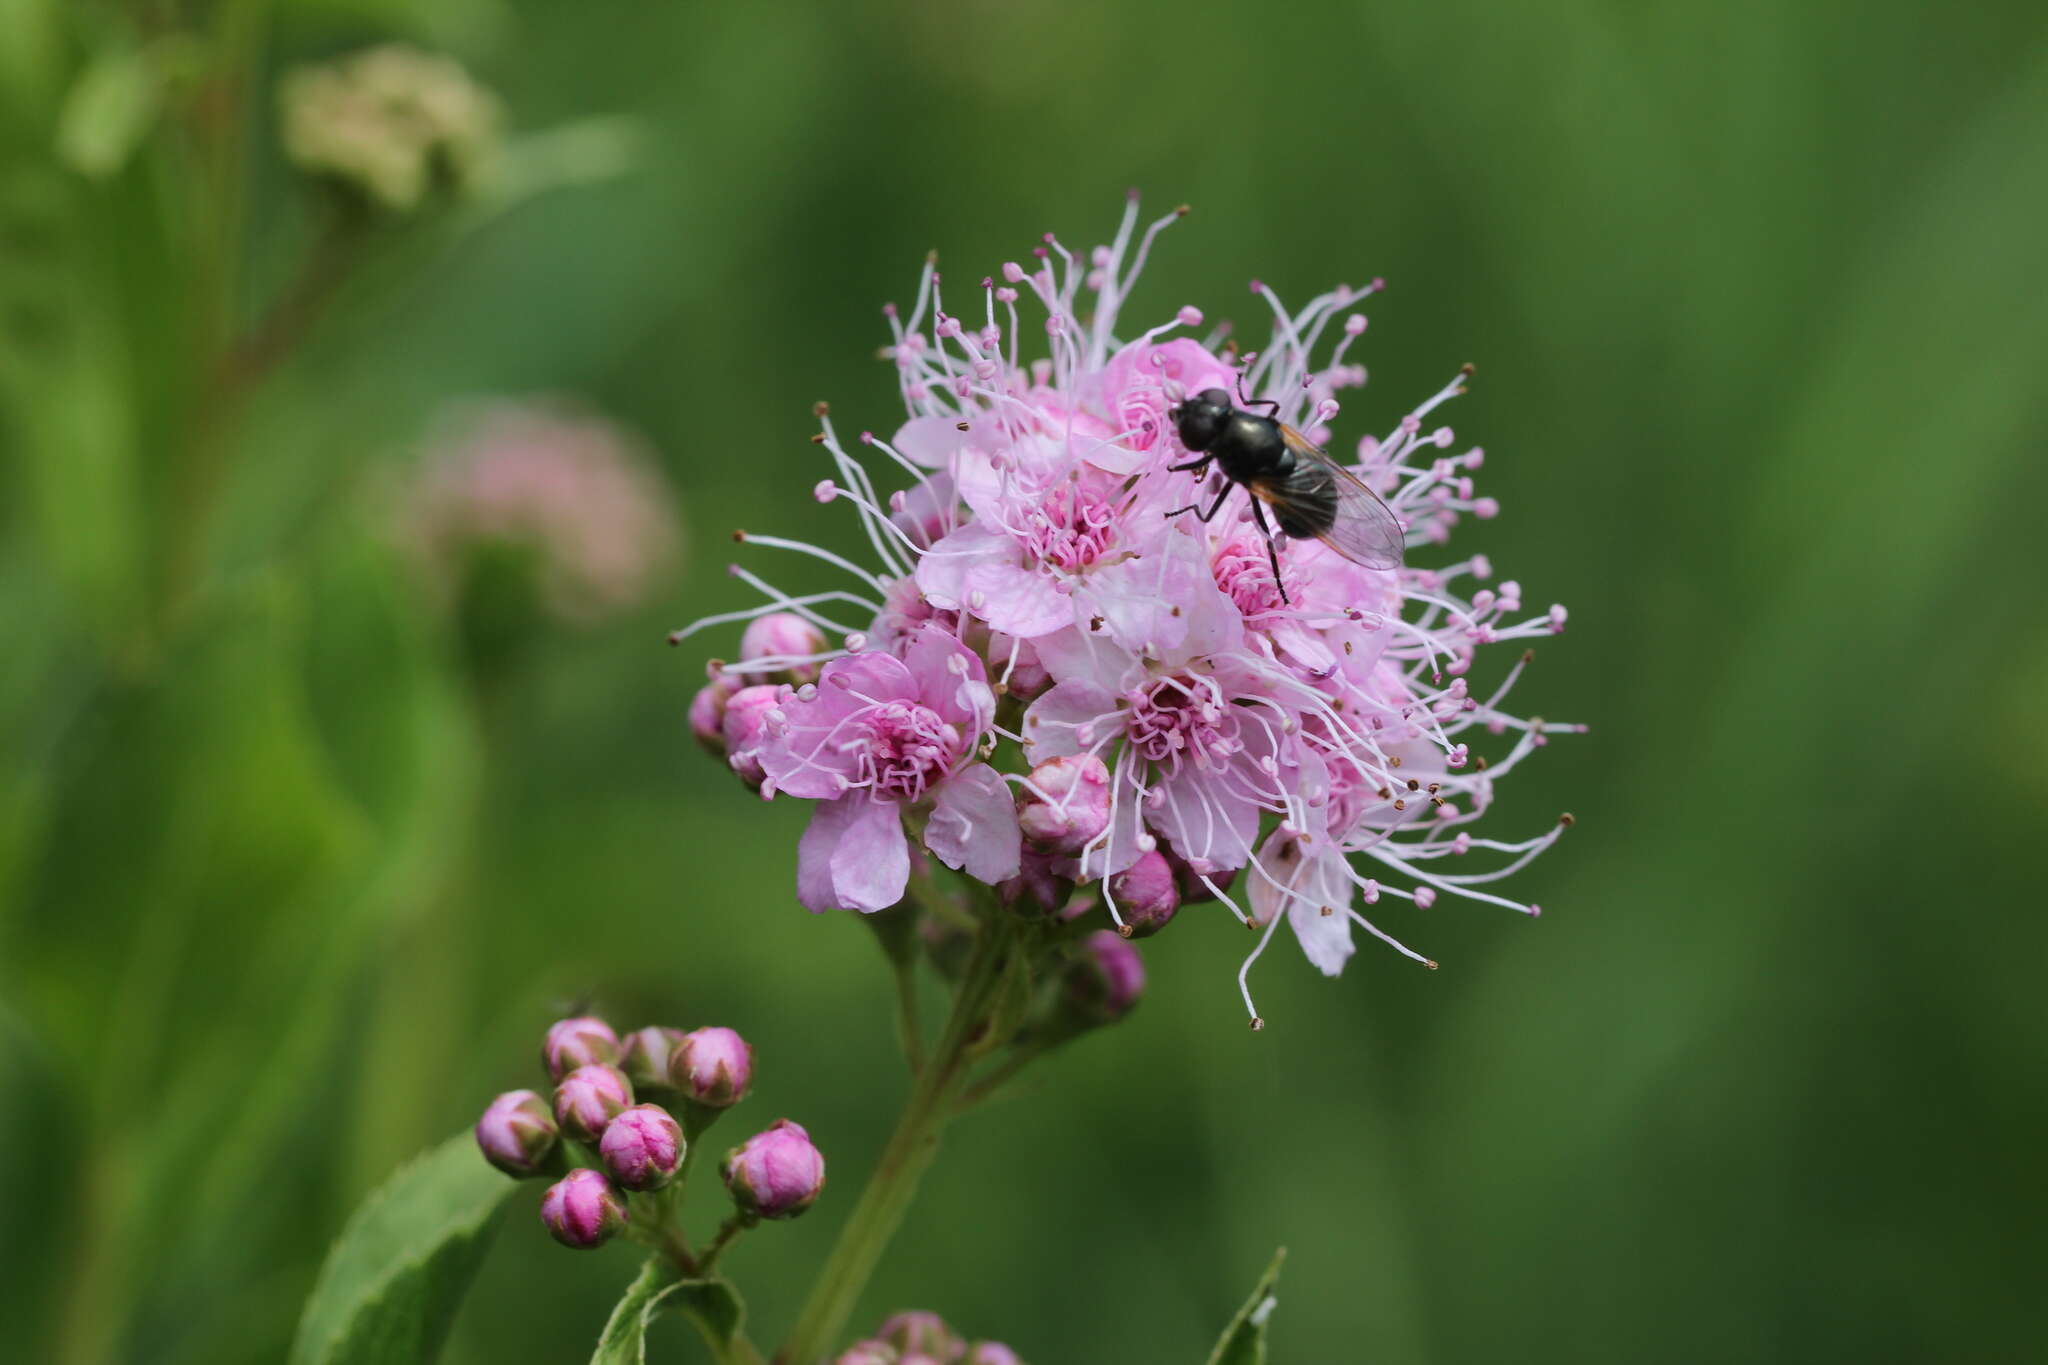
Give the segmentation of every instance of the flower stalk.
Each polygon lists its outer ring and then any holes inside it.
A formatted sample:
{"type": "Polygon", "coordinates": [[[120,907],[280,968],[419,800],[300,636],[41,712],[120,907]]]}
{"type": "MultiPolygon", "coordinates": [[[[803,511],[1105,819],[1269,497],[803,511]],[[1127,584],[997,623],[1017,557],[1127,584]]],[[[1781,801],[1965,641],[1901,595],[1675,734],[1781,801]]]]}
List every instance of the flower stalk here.
{"type": "Polygon", "coordinates": [[[824,1354],[845,1329],[860,1296],[913,1201],[920,1180],[936,1156],[944,1127],[956,1113],[972,1061],[988,1044],[982,1032],[1002,983],[1008,955],[1022,949],[1014,920],[994,910],[980,930],[941,1037],[919,1075],[892,1134],[788,1340],[776,1358],[778,1365],[806,1365],[824,1354]]]}

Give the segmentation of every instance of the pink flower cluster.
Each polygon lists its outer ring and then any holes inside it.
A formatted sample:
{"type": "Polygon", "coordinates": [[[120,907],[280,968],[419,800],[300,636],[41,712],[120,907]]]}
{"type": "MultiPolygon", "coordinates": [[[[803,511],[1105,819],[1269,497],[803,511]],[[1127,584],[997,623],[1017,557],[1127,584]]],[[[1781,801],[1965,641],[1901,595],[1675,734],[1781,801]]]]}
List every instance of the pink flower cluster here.
{"type": "MultiPolygon", "coordinates": [[[[869,561],[798,541],[742,533],[743,543],[808,557],[844,576],[835,587],[793,595],[736,566],[733,573],[766,600],[685,628],[753,620],[739,663],[719,664],[691,711],[696,731],[761,793],[816,803],[799,855],[798,896],[809,909],[879,910],[900,900],[920,851],[983,882],[1093,886],[1120,927],[1119,874],[1166,859],[1185,901],[1214,898],[1261,933],[1247,970],[1283,919],[1322,972],[1341,971],[1359,928],[1421,962],[1367,917],[1378,904],[1458,896],[1535,914],[1538,908],[1485,890],[1554,842],[1566,822],[1516,842],[1477,834],[1498,782],[1562,727],[1503,709],[1528,654],[1485,689],[1471,682],[1480,647],[1561,632],[1564,608],[1534,609],[1477,554],[1428,567],[1365,568],[1318,539],[1282,543],[1277,577],[1247,496],[1187,464],[1174,412],[1192,394],[1220,388],[1241,407],[1266,400],[1311,442],[1329,443],[1341,393],[1366,382],[1351,353],[1367,326],[1357,307],[1383,286],[1337,287],[1290,312],[1266,285],[1251,286],[1272,333],[1260,351],[1243,353],[1192,306],[1134,334],[1121,330],[1123,305],[1169,215],[1140,231],[1134,199],[1112,244],[1076,255],[1048,234],[1032,258],[979,282],[966,315],[948,312],[940,273],[928,263],[907,317],[890,306],[891,358],[909,417],[893,434],[845,437],[821,405],[819,443],[831,466],[814,495],[854,511],[869,561]],[[1212,522],[1177,513],[1228,491],[1231,500],[1212,522]]],[[[1469,368],[1342,461],[1396,513],[1410,550],[1437,551],[1460,521],[1498,511],[1474,486],[1483,458],[1431,415],[1465,388],[1469,368]]]]}

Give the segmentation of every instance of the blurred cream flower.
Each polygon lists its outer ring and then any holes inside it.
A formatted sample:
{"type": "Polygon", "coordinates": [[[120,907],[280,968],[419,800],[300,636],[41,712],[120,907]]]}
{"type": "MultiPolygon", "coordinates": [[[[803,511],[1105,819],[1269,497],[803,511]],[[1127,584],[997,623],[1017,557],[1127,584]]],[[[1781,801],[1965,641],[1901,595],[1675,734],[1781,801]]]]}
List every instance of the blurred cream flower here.
{"type": "Polygon", "coordinates": [[[497,149],[501,119],[501,104],[454,60],[399,44],[388,44],[287,73],[280,85],[284,146],[291,161],[305,171],[344,182],[388,210],[403,212],[417,209],[438,184],[465,191],[477,181],[497,149]]]}
{"type": "Polygon", "coordinates": [[[607,420],[561,401],[494,401],[460,407],[438,423],[407,505],[408,528],[434,579],[451,595],[459,594],[478,558],[507,549],[530,559],[541,604],[558,619],[586,624],[637,604],[676,555],[679,540],[671,490],[640,442],[607,420]]]}

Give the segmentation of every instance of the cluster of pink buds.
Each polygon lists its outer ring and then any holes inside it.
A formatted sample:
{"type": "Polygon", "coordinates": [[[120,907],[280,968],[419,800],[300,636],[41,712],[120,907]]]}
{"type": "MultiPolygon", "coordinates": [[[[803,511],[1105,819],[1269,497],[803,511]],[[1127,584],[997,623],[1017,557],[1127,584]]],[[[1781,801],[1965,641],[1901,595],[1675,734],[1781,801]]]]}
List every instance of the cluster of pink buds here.
{"type": "Polygon", "coordinates": [[[1123,309],[1158,236],[1184,209],[1140,229],[1135,196],[1112,242],[1076,253],[1053,237],[968,290],[964,313],[929,262],[908,314],[885,308],[905,418],[891,434],[841,432],[822,404],[817,442],[828,462],[814,496],[852,512],[866,551],[858,560],[823,545],[741,532],[740,543],[830,566],[838,586],[793,594],[739,565],[731,573],[762,600],[694,622],[670,638],[746,621],[737,660],[715,660],[688,713],[693,733],[757,794],[811,805],[798,853],[797,897],[807,909],[876,912],[898,904],[929,858],[993,889],[1004,905],[1049,918],[1092,907],[1127,937],[1158,932],[1185,904],[1218,901],[1257,936],[1238,978],[1247,1014],[1260,1026],[1247,974],[1282,922],[1325,975],[1343,970],[1359,931],[1430,967],[1381,923],[1455,898],[1535,916],[1540,908],[1491,889],[1559,839],[1568,817],[1520,839],[1481,832],[1499,783],[1556,735],[1584,728],[1514,714],[1506,700],[1531,659],[1526,643],[1564,630],[1563,606],[1535,606],[1482,555],[1442,556],[1454,528],[1500,510],[1475,484],[1485,458],[1435,415],[1470,382],[1470,365],[1385,427],[1327,455],[1344,393],[1363,387],[1364,306],[1384,285],[1338,286],[1292,309],[1256,280],[1251,293],[1271,335],[1251,351],[1193,306],[1127,330],[1123,309]],[[1508,665],[1483,683],[1485,650],[1499,644],[1508,665]]]}
{"type": "MultiPolygon", "coordinates": [[[[541,1048],[543,1065],[553,1085],[551,1100],[532,1090],[509,1091],[493,1100],[475,1126],[476,1141],[488,1162],[515,1178],[559,1176],[542,1199],[542,1220],[557,1241],[576,1249],[594,1249],[633,1224],[632,1196],[661,1192],[686,1172],[691,1146],[718,1116],[747,1096],[753,1077],[753,1050],[729,1028],[707,1027],[688,1032],[653,1025],[621,1037],[605,1020],[585,1015],[560,1020],[548,1029],[541,1048]]],[[[823,1159],[802,1128],[785,1118],[731,1151],[722,1170],[742,1222],[792,1217],[813,1203],[825,1180],[823,1159]]]]}
{"type": "Polygon", "coordinates": [[[984,1340],[970,1343],[946,1323],[938,1314],[926,1311],[906,1311],[895,1314],[883,1323],[873,1337],[859,1341],[836,1358],[835,1365],[1024,1365],[1019,1356],[1009,1347],[999,1342],[984,1340]]]}

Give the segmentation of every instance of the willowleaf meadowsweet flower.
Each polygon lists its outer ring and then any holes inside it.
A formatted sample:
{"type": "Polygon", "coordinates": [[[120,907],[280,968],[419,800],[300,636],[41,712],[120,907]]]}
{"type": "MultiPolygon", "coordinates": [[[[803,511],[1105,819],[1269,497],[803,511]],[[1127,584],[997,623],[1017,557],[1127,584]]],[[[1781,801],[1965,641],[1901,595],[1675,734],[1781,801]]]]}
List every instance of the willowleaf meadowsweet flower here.
{"type": "MultiPolygon", "coordinates": [[[[722,735],[731,765],[766,797],[816,802],[799,851],[798,898],[810,909],[882,910],[902,897],[919,850],[1049,914],[1075,885],[1089,889],[1121,930],[1156,929],[1175,908],[1215,900],[1258,935],[1238,980],[1254,1028],[1249,972],[1283,921],[1320,971],[1341,972],[1360,929],[1424,963],[1375,920],[1454,896],[1535,915],[1538,908],[1487,889],[1553,843],[1568,821],[1521,840],[1477,834],[1499,781],[1566,726],[1518,717],[1504,705],[1529,655],[1488,686],[1475,685],[1482,647],[1561,633],[1564,608],[1530,609],[1484,557],[1442,555],[1454,527],[1499,511],[1474,485],[1485,456],[1433,417],[1468,384],[1469,365],[1386,429],[1331,455],[1391,508],[1414,563],[1368,568],[1319,540],[1285,541],[1272,553],[1242,490],[1191,464],[1175,415],[1191,395],[1218,388],[1329,447],[1344,394],[1367,381],[1351,353],[1368,329],[1362,305],[1385,286],[1337,287],[1292,310],[1256,280],[1251,295],[1272,329],[1258,350],[1243,351],[1194,306],[1127,328],[1124,308],[1159,235],[1182,210],[1140,228],[1134,197],[1112,242],[1078,254],[1048,234],[1032,256],[980,281],[960,314],[931,262],[908,313],[885,307],[904,420],[891,435],[846,435],[818,405],[825,472],[813,495],[851,508],[866,548],[862,559],[798,540],[740,533],[743,544],[821,562],[844,576],[837,588],[791,595],[747,567],[732,571],[762,602],[693,623],[671,641],[719,624],[800,617],[820,634],[754,629],[755,646],[820,669],[815,682],[783,683],[732,722],[745,690],[729,697],[722,735]]],[[[724,694],[714,693],[692,712],[699,733],[724,694]]],[[[746,683],[763,675],[743,662],[717,670],[746,683]]]]}

